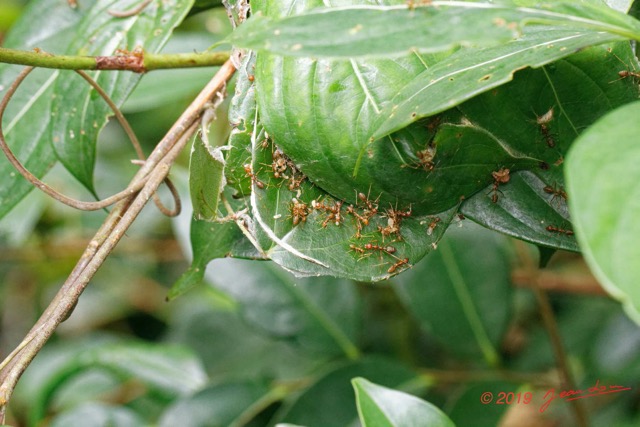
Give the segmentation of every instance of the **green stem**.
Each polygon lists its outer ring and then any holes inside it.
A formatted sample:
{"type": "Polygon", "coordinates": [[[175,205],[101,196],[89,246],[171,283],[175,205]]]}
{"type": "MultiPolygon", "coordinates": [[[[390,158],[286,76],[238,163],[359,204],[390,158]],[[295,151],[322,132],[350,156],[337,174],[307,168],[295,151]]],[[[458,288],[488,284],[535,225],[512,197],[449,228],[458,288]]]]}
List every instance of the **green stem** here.
{"type": "Polygon", "coordinates": [[[0,62],[46,68],[78,70],[126,70],[141,73],[154,70],[165,69],[221,66],[229,57],[229,52],[183,53],[179,54],[155,54],[142,51],[125,52],[112,56],[81,56],[53,55],[38,50],[26,51],[4,48],[0,47],[0,62]]]}

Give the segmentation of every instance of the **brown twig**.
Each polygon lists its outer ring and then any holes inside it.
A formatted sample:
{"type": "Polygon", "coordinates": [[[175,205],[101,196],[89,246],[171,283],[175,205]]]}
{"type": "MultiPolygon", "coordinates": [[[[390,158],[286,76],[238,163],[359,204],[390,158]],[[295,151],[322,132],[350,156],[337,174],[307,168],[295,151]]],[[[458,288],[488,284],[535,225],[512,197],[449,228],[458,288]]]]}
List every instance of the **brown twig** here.
{"type": "Polygon", "coordinates": [[[592,275],[569,276],[547,271],[539,271],[532,275],[530,272],[524,269],[517,269],[512,272],[511,279],[514,286],[530,288],[535,287],[551,292],[590,295],[607,296],[607,294],[597,280],[592,275]]]}
{"type": "Polygon", "coordinates": [[[61,322],[68,317],[84,289],[88,283],[167,175],[170,167],[198,126],[198,120],[206,103],[216,94],[231,77],[236,70],[230,62],[226,62],[219,71],[187,109],[159,143],[133,179],[131,185],[137,185],[139,181],[146,178],[144,185],[138,194],[120,201],[114,208],[87,247],[85,252],[68,278],[35,325],[19,345],[19,350],[13,352],[0,366],[0,423],[4,422],[5,408],[10,399],[18,379],[61,322]]]}

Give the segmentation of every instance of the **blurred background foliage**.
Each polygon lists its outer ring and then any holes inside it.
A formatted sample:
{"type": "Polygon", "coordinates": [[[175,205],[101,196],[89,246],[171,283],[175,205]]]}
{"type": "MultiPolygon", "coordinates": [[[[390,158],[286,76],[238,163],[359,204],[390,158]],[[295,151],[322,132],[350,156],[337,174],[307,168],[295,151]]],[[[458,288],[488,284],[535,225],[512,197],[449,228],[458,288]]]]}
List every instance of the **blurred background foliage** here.
{"type": "MultiPolygon", "coordinates": [[[[326,278],[297,279],[270,262],[225,259],[213,261],[207,269],[207,283],[170,303],[164,302],[169,288],[188,266],[190,216],[187,185],[188,151],[172,171],[187,209],[173,221],[164,217],[149,205],[79,300],[78,306],[23,376],[8,415],[11,425],[92,426],[267,426],[283,422],[312,427],[359,425],[351,379],[359,377],[424,398],[440,407],[459,426],[566,426],[576,424],[571,404],[555,401],[543,415],[538,410],[548,389],[559,387],[561,377],[549,334],[557,329],[578,389],[596,384],[631,386],[630,391],[591,398],[580,402],[592,425],[634,426],[640,424],[640,329],[624,315],[619,305],[606,297],[578,254],[557,252],[547,267],[539,270],[537,248],[482,229],[466,220],[451,228],[435,253],[391,281],[373,284],[326,278]],[[479,399],[483,392],[535,392],[532,404],[482,405],[479,399]],[[546,327],[532,285],[547,289],[557,326],[546,327]]],[[[6,355],[30,328],[78,259],[90,237],[106,216],[106,212],[78,213],[33,191],[0,225],[0,353],[6,355]]],[[[146,76],[123,109],[148,153],[215,70],[157,71],[146,76]]],[[[134,156],[120,127],[111,123],[101,135],[96,176],[99,194],[113,193],[124,187],[137,168],[127,160],[134,156]]],[[[173,36],[165,52],[203,50],[229,31],[227,16],[219,8],[192,15],[173,36]]],[[[58,165],[47,176],[47,181],[66,193],[89,200],[91,196],[58,165]]],[[[0,39],[20,12],[25,1],[3,0],[0,4],[0,39]]],[[[228,133],[223,105],[212,133],[222,145],[228,133]]]]}

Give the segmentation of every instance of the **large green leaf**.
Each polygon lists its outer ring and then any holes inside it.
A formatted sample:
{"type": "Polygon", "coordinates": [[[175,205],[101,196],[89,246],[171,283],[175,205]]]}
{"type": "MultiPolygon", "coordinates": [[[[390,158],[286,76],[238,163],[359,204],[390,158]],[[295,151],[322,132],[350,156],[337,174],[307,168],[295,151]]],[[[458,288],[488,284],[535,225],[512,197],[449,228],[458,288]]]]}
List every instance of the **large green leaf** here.
{"type": "MultiPolygon", "coordinates": [[[[191,245],[192,263],[185,273],[174,283],[167,296],[169,300],[174,299],[200,284],[203,280],[207,264],[214,258],[233,257],[252,259],[264,259],[265,255],[256,249],[247,237],[253,238],[250,230],[253,229],[251,218],[245,214],[239,215],[239,221],[247,226],[241,229],[237,222],[230,217],[231,212],[225,210],[217,210],[217,216],[212,220],[199,219],[191,215],[189,234],[189,241],[191,245]]],[[[228,204],[235,213],[246,209],[244,200],[235,200],[230,197],[231,191],[225,191],[229,201],[228,204]]],[[[184,214],[190,214],[189,210],[184,214]]]]}
{"type": "Polygon", "coordinates": [[[55,427],[109,427],[113,426],[124,427],[137,427],[145,423],[144,419],[134,412],[134,411],[123,406],[115,406],[98,403],[88,403],[74,408],[58,415],[51,421],[50,426],[55,427]]]}
{"type": "Polygon", "coordinates": [[[212,222],[218,220],[218,207],[220,200],[220,196],[224,187],[224,168],[225,164],[221,149],[213,147],[208,143],[208,138],[204,132],[208,132],[208,129],[203,129],[201,134],[194,139],[191,154],[189,168],[189,179],[190,193],[193,209],[193,213],[194,219],[212,222]]]}
{"type": "Polygon", "coordinates": [[[527,29],[523,36],[503,45],[481,49],[473,48],[461,49],[443,61],[423,72],[405,85],[378,117],[379,122],[372,136],[377,138],[404,127],[420,118],[438,113],[511,80],[515,71],[528,67],[539,67],[570,55],[589,46],[620,40],[619,37],[606,33],[584,34],[557,27],[536,26],[527,29]]]}
{"type": "MultiPolygon", "coordinates": [[[[550,226],[573,233],[565,200],[560,196],[550,194],[544,191],[545,187],[554,187],[547,184],[531,172],[522,172],[512,175],[509,184],[503,187],[497,203],[493,203],[485,194],[480,193],[463,203],[461,210],[466,217],[489,228],[538,245],[577,252],[579,249],[574,235],[561,232],[550,231],[546,228],[550,226]]],[[[555,184],[558,191],[563,187],[555,184]]]]}
{"type": "Polygon", "coordinates": [[[251,410],[251,406],[256,403],[270,391],[265,385],[248,382],[233,382],[209,386],[190,396],[182,398],[169,406],[163,414],[159,422],[159,427],[173,427],[179,425],[185,427],[221,426],[238,425],[243,416],[251,410]]]}
{"type": "Polygon", "coordinates": [[[452,421],[437,407],[427,402],[409,394],[375,384],[363,378],[354,378],[352,382],[356,395],[358,410],[362,424],[367,427],[403,427],[408,426],[441,427],[455,427],[452,421]]]}
{"type": "Polygon", "coordinates": [[[402,299],[423,327],[432,334],[449,350],[475,361],[483,360],[488,365],[496,366],[499,362],[498,348],[504,332],[510,319],[512,290],[510,283],[510,263],[505,238],[474,225],[464,224],[462,229],[452,228],[433,253],[407,273],[397,278],[397,289],[402,299]]]}
{"type": "MultiPolygon", "coordinates": [[[[110,112],[104,101],[72,71],[37,70],[27,79],[9,107],[5,119],[5,134],[19,159],[37,176],[42,176],[55,161],[57,155],[71,172],[89,189],[93,189],[92,173],[95,160],[95,141],[110,112]]],[[[110,55],[120,48],[133,49],[139,45],[151,52],[157,51],[168,38],[173,28],[183,19],[191,4],[192,0],[154,3],[141,14],[127,19],[119,19],[107,14],[108,9],[124,10],[130,2],[118,0],[103,0],[87,3],[73,10],[66,2],[54,0],[39,0],[31,2],[6,38],[4,46],[27,50],[37,48],[56,54],[110,55]]],[[[0,172],[5,177],[0,188],[0,216],[6,214],[31,188],[3,157],[0,161],[0,172]]],[[[131,91],[140,77],[128,72],[97,72],[98,81],[119,106],[131,91]]],[[[0,88],[9,86],[20,70],[19,66],[0,64],[0,88]]]]}
{"type": "Polygon", "coordinates": [[[220,307],[219,293],[212,295],[210,289],[202,288],[172,303],[172,314],[167,338],[170,342],[184,345],[194,350],[198,355],[210,377],[220,381],[247,381],[259,378],[267,378],[275,380],[288,380],[305,376],[317,369],[318,365],[328,358],[324,355],[314,355],[294,343],[288,342],[265,333],[264,328],[245,321],[240,312],[242,307],[238,305],[231,307],[220,307]]]}
{"type": "Polygon", "coordinates": [[[463,103],[458,107],[469,120],[485,128],[512,149],[545,160],[545,168],[534,168],[532,172],[514,174],[508,185],[501,186],[498,202],[492,204],[482,192],[463,203],[462,211],[469,217],[485,226],[537,244],[577,251],[577,244],[573,236],[547,230],[549,226],[571,231],[563,172],[563,158],[576,137],[600,117],[612,109],[638,98],[638,88],[631,78],[619,79],[618,72],[635,64],[635,56],[626,41],[609,46],[605,45],[590,48],[538,70],[524,70],[518,73],[514,81],[463,103]],[[538,123],[544,116],[551,119],[543,124],[538,123]]]}
{"type": "Polygon", "coordinates": [[[637,118],[640,114],[640,103],[636,102],[615,110],[598,121],[576,141],[567,158],[567,184],[572,196],[569,202],[577,237],[589,266],[604,288],[614,297],[623,303],[628,314],[640,323],[640,289],[637,283],[640,276],[640,265],[636,262],[640,257],[640,246],[637,241],[640,231],[640,224],[637,220],[640,210],[640,177],[637,165],[640,160],[640,148],[636,142],[639,130],[637,118]]]}
{"type": "Polygon", "coordinates": [[[152,345],[135,343],[102,343],[80,350],[58,362],[48,375],[45,382],[41,383],[36,395],[31,396],[33,408],[30,414],[34,422],[42,419],[48,404],[57,391],[71,378],[90,369],[101,369],[121,379],[135,378],[153,391],[170,398],[193,392],[205,384],[206,376],[199,360],[186,348],[173,345],[152,345]]]}
{"type": "MultiPolygon", "coordinates": [[[[166,43],[172,31],[185,17],[193,3],[191,0],[154,3],[135,16],[124,19],[112,17],[106,10],[125,10],[131,2],[120,0],[100,0],[91,3],[89,7],[80,7],[73,12],[80,11],[81,17],[75,25],[76,33],[67,47],[58,46],[54,53],[74,55],[110,55],[115,53],[117,49],[132,50],[142,46],[147,52],[157,52],[166,43]]],[[[89,189],[93,191],[93,170],[95,162],[95,147],[97,136],[111,113],[110,109],[97,95],[94,90],[72,73],[68,73],[55,82],[51,108],[52,114],[51,132],[53,145],[59,159],[72,174],[89,189]]],[[[140,76],[127,72],[96,71],[90,74],[111,97],[117,106],[122,104],[139,80],[140,76]]]]}
{"type": "MultiPolygon", "coordinates": [[[[570,27],[572,31],[581,30],[585,36],[593,36],[602,30],[627,38],[638,38],[640,34],[640,23],[631,17],[595,2],[557,2],[541,4],[536,8],[517,8],[507,2],[496,4],[480,2],[436,2],[423,8],[404,4],[393,6],[339,7],[331,9],[312,10],[304,14],[284,17],[264,16],[258,13],[228,38],[229,42],[241,47],[278,54],[308,57],[334,57],[393,56],[414,51],[425,52],[436,52],[446,50],[458,45],[483,45],[500,43],[512,39],[519,23],[542,23],[570,27]],[[316,28],[322,28],[325,32],[323,37],[318,37],[316,28]]],[[[334,5],[345,5],[337,1],[334,5]]]]}
{"type": "Polygon", "coordinates": [[[356,362],[333,367],[324,373],[308,388],[298,395],[292,395],[290,401],[285,404],[275,416],[273,422],[282,422],[305,426],[348,426],[357,420],[357,411],[353,396],[353,390],[350,383],[354,377],[364,377],[388,387],[399,387],[415,379],[415,374],[409,369],[396,361],[388,360],[376,357],[367,357],[356,362]]]}
{"type": "MultiPolygon", "coordinates": [[[[435,247],[455,213],[455,208],[432,216],[414,216],[410,206],[403,210],[394,205],[384,204],[376,197],[362,193],[355,204],[347,204],[331,196],[309,181],[279,149],[270,143],[265,147],[254,145],[253,165],[258,182],[263,183],[263,189],[254,184],[252,196],[253,215],[256,222],[270,240],[270,246],[262,245],[269,257],[286,268],[300,275],[332,275],[366,281],[377,281],[399,273],[412,265],[435,247]]],[[[453,187],[450,191],[459,191],[453,187]]]]}
{"type": "Polygon", "coordinates": [[[250,261],[228,259],[216,261],[210,265],[208,277],[214,282],[216,288],[225,292],[239,303],[241,312],[245,320],[255,327],[274,337],[289,341],[312,353],[319,355],[332,355],[343,354],[350,358],[355,358],[360,354],[355,342],[358,329],[359,304],[353,284],[347,281],[324,278],[296,279],[272,263],[258,263],[250,261]]]}

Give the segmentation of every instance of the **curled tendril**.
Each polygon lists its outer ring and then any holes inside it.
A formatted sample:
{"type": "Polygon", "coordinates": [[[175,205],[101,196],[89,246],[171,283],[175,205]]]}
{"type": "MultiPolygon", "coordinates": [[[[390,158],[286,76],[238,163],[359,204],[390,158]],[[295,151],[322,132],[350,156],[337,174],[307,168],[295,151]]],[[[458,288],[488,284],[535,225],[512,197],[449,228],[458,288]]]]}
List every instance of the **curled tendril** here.
{"type": "MultiPolygon", "coordinates": [[[[140,191],[145,184],[148,177],[143,176],[124,190],[102,200],[94,202],[81,201],[65,196],[42,181],[23,166],[11,150],[6,141],[3,131],[2,122],[7,106],[20,85],[35,67],[26,67],[15,79],[0,102],[0,148],[14,168],[30,183],[51,197],[69,206],[80,210],[91,211],[102,209],[111,205],[140,191]]],[[[129,138],[140,160],[144,162],[145,158],[138,140],[128,122],[114,103],[106,93],[89,75],[82,71],[76,70],[100,95],[114,112],[116,118],[129,138]]],[[[156,194],[154,194],[154,201],[162,213],[169,216],[179,215],[181,204],[175,187],[167,177],[165,181],[174,199],[175,206],[172,211],[164,206],[156,194]]]]}

